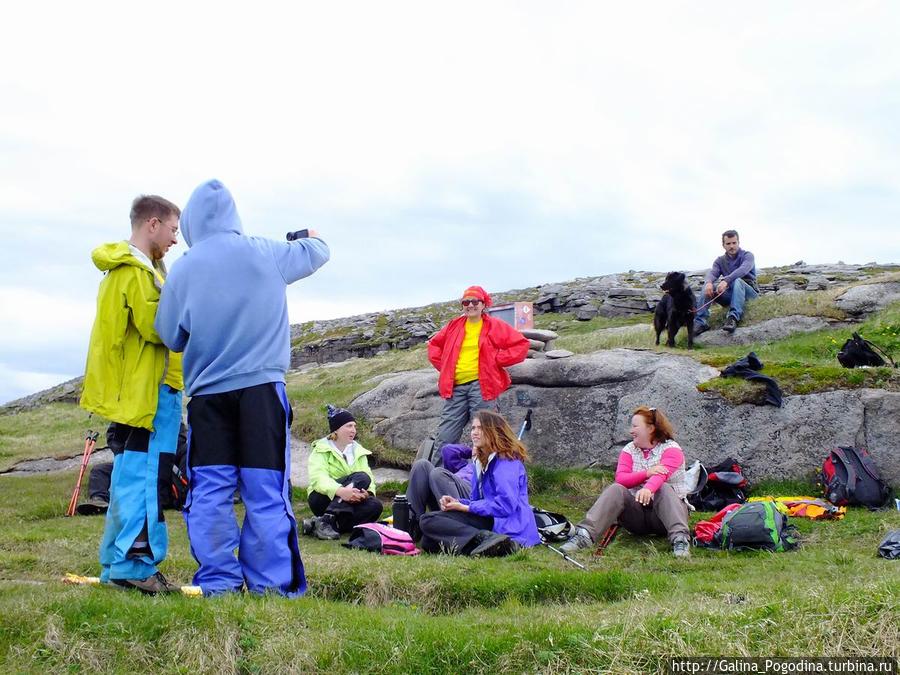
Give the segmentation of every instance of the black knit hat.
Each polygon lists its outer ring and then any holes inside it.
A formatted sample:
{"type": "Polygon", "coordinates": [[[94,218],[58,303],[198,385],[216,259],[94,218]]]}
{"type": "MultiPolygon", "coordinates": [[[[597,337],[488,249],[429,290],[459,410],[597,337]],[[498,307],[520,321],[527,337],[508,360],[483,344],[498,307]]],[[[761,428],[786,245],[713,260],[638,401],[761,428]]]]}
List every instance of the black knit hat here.
{"type": "Polygon", "coordinates": [[[327,406],[327,413],[330,431],[334,432],[344,425],[355,420],[354,416],[347,410],[342,408],[338,408],[329,404],[327,406]]]}

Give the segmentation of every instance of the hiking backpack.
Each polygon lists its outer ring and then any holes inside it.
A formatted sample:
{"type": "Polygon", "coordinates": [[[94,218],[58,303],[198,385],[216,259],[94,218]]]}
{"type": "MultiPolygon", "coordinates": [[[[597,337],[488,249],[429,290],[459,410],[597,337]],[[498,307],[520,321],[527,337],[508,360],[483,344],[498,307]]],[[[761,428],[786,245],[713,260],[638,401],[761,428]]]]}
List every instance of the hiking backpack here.
{"type": "Polygon", "coordinates": [[[885,361],[876,350],[888,358],[894,368],[898,366],[888,354],[869,341],[861,337],[858,332],[854,332],[851,337],[843,344],[837,355],[837,359],[844,368],[854,368],[864,366],[885,366],[885,361]]]}
{"type": "Polygon", "coordinates": [[[721,521],[721,526],[713,536],[711,542],[706,543],[699,539],[695,540],[697,544],[728,550],[766,550],[780,552],[796,548],[799,544],[799,538],[796,528],[788,523],[788,517],[781,513],[773,501],[763,501],[744,504],[726,513],[721,521]]]}
{"type": "Polygon", "coordinates": [[[342,544],[345,548],[358,549],[389,555],[395,555],[414,556],[420,554],[419,550],[408,533],[399,529],[378,523],[364,523],[354,527],[346,544],[342,544]]]}
{"type": "Polygon", "coordinates": [[[550,512],[533,506],[532,509],[539,534],[543,543],[560,542],[568,540],[574,532],[574,527],[562,514],[550,512]]]}
{"type": "Polygon", "coordinates": [[[821,475],[825,498],[837,506],[860,505],[875,509],[885,506],[890,497],[890,488],[881,478],[877,468],[866,450],[849,447],[839,447],[831,450],[822,465],[821,475]]]}
{"type": "Polygon", "coordinates": [[[731,504],[745,503],[750,486],[749,482],[743,474],[741,466],[734,459],[729,457],[718,464],[706,468],[706,482],[700,490],[687,496],[688,501],[696,510],[717,512],[731,504]]]}

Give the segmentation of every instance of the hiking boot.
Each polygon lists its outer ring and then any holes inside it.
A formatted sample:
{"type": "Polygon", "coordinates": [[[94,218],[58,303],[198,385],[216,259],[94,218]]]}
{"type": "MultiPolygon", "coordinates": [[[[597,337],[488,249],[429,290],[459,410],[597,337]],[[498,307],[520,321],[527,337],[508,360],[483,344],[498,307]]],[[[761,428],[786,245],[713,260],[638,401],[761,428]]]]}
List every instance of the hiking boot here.
{"type": "Polygon", "coordinates": [[[672,542],[672,548],[674,556],[677,558],[685,559],[690,557],[690,542],[688,538],[684,537],[681,537],[672,542]]]}
{"type": "Polygon", "coordinates": [[[315,523],[313,529],[313,536],[321,540],[336,540],[340,538],[340,535],[336,529],[333,515],[326,514],[315,519],[315,523]]]}
{"type": "Polygon", "coordinates": [[[730,334],[734,333],[736,329],[738,324],[737,319],[733,316],[729,315],[725,320],[722,327],[724,331],[730,334]]]}
{"type": "Polygon", "coordinates": [[[694,337],[696,337],[708,331],[710,327],[704,323],[695,322],[693,331],[694,337]]]}
{"type": "Polygon", "coordinates": [[[577,527],[574,535],[559,548],[567,554],[572,553],[581,549],[593,547],[593,542],[588,532],[583,528],[577,527]]]}
{"type": "Polygon", "coordinates": [[[301,523],[301,533],[306,536],[313,536],[316,518],[314,517],[303,519],[301,523]]]}
{"type": "Polygon", "coordinates": [[[88,501],[80,504],[76,507],[76,511],[79,515],[88,516],[106,514],[109,505],[108,501],[97,498],[92,498],[88,501]]]}
{"type": "Polygon", "coordinates": [[[131,589],[135,589],[145,594],[151,595],[175,593],[180,591],[180,587],[169,582],[160,571],[145,579],[116,579],[110,580],[112,584],[124,588],[131,589]]]}
{"type": "Polygon", "coordinates": [[[500,557],[508,555],[518,550],[519,546],[516,542],[506,535],[492,532],[481,540],[471,551],[469,555],[475,557],[479,556],[490,557],[500,557]]]}

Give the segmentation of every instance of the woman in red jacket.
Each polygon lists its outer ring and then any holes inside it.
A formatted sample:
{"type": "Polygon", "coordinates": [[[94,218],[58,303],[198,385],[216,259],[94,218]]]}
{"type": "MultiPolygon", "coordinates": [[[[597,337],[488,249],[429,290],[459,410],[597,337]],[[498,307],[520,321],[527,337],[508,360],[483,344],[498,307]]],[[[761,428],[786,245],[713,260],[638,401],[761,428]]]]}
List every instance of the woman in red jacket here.
{"type": "Polygon", "coordinates": [[[523,361],[528,354],[529,342],[523,335],[503,321],[484,314],[484,310],[491,305],[491,299],[481,286],[471,286],[464,291],[461,302],[463,315],[450,321],[429,341],[428,352],[429,360],[440,373],[438,383],[439,394],[446,400],[433,447],[431,461],[440,466],[442,446],[458,442],[464,428],[477,410],[496,406],[491,403],[510,386],[511,378],[504,368],[523,361]]]}

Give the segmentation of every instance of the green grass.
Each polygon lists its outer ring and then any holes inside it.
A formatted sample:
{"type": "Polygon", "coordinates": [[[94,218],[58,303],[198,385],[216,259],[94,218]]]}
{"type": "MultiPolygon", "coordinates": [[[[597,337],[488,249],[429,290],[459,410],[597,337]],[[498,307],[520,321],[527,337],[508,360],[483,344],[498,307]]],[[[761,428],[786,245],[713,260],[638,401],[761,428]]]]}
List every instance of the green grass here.
{"type": "MultiPolygon", "coordinates": [[[[300,540],[310,586],[307,596],[298,600],[242,596],[213,599],[151,598],[104,588],[66,587],[57,580],[65,571],[94,575],[102,518],[62,518],[73,474],[26,478],[2,478],[0,493],[0,668],[5,672],[517,672],[655,672],[665,667],[666,656],[709,654],[750,655],[898,655],[900,640],[900,567],[873,554],[884,532],[900,526],[900,513],[851,510],[842,522],[797,522],[805,541],[798,551],[783,554],[694,551],[690,561],[675,561],[663,540],[620,534],[600,559],[582,551],[576,556],[590,571],[580,571],[544,547],[498,560],[429,556],[395,558],[345,550],[332,541],[300,540]]],[[[610,478],[609,472],[530,468],[533,502],[577,519],[610,478]]],[[[170,554],[163,568],[170,578],[187,583],[196,567],[189,555],[184,525],[177,513],[169,512],[170,554]]],[[[803,483],[761,485],[764,491],[803,492],[803,483]]],[[[297,517],[309,514],[303,501],[294,500],[297,517]]]]}
{"type": "Polygon", "coordinates": [[[54,403],[36,409],[17,413],[0,415],[0,471],[5,471],[21,460],[49,457],[63,458],[81,455],[84,449],[84,438],[88,428],[102,431],[98,442],[99,446],[104,444],[103,434],[109,422],[96,416],[89,417],[87,412],[72,403],[54,403]]]}
{"type": "MultiPolygon", "coordinates": [[[[861,324],[850,328],[845,327],[795,335],[769,343],[742,346],[709,348],[697,351],[696,359],[720,369],[754,350],[764,365],[762,373],[774,377],[779,383],[785,394],[805,394],[831,390],[870,387],[900,392],[900,370],[889,367],[848,369],[841,367],[836,354],[855,330],[897,358],[900,354],[900,304],[894,304],[861,324]]],[[[750,383],[739,378],[716,378],[700,386],[701,390],[716,391],[735,403],[759,400],[764,390],[764,385],[750,383]]]]}

